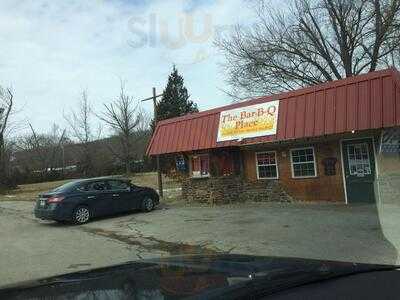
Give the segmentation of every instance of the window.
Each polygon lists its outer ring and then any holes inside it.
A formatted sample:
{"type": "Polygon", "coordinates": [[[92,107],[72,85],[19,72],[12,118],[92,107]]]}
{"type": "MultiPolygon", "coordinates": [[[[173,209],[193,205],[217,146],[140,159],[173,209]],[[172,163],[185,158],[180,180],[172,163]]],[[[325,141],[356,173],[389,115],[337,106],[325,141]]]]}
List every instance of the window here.
{"type": "Polygon", "coordinates": [[[209,172],[209,155],[207,154],[201,154],[203,155],[198,155],[192,156],[192,177],[207,177],[210,175],[209,172]]]}
{"type": "Polygon", "coordinates": [[[105,182],[103,181],[98,181],[94,182],[91,182],[85,185],[83,190],[86,191],[90,192],[97,191],[102,191],[107,189],[107,186],[105,182]]]}
{"type": "Polygon", "coordinates": [[[119,180],[111,180],[109,181],[108,182],[110,191],[111,190],[127,190],[131,187],[130,186],[127,182],[119,180]]]}
{"type": "Polygon", "coordinates": [[[232,153],[225,151],[224,152],[220,153],[217,158],[218,158],[218,164],[219,170],[218,175],[227,176],[229,176],[233,174],[234,173],[234,169],[232,153]]]}
{"type": "Polygon", "coordinates": [[[362,176],[371,174],[371,169],[367,143],[362,143],[358,144],[348,145],[348,160],[350,175],[362,176]]]}
{"type": "Polygon", "coordinates": [[[276,157],[276,152],[274,151],[269,151],[271,152],[266,152],[256,153],[257,171],[258,180],[259,179],[277,179],[278,177],[278,173],[276,157]]]}
{"type": "Polygon", "coordinates": [[[298,178],[315,177],[316,175],[315,160],[314,149],[311,147],[308,148],[294,149],[291,150],[292,174],[293,178],[298,178]]]}

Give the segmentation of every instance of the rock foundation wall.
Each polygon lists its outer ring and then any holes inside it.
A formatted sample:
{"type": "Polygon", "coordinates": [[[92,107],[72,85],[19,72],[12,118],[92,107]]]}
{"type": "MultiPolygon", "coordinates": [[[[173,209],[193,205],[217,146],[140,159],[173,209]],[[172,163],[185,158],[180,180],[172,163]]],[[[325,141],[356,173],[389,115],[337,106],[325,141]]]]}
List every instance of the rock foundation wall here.
{"type": "Polygon", "coordinates": [[[182,196],[189,202],[195,202],[215,204],[225,204],[249,201],[264,202],[276,201],[274,202],[289,202],[293,200],[284,190],[277,180],[250,181],[246,181],[242,178],[238,176],[232,177],[220,177],[198,178],[185,178],[182,184],[182,196]]]}

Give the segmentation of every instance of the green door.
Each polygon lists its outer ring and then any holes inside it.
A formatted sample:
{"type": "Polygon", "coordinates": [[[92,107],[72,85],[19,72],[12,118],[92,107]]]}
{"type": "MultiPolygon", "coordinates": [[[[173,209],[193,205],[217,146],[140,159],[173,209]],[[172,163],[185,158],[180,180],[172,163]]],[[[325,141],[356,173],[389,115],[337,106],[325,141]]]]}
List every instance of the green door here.
{"type": "Polygon", "coordinates": [[[359,140],[343,141],[343,157],[347,198],[348,203],[374,203],[375,201],[374,185],[375,175],[375,165],[372,139],[361,139],[359,140]]]}

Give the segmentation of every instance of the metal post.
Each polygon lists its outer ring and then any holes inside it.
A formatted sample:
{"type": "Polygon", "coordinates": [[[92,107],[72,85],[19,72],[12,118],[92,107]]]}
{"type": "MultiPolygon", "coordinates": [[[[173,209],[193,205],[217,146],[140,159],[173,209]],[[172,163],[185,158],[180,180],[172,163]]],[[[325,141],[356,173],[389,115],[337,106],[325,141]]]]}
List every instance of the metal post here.
{"type": "MultiPolygon", "coordinates": [[[[160,165],[160,155],[157,155],[156,158],[157,173],[158,181],[158,185],[159,195],[162,199],[163,197],[163,190],[162,175],[160,165]]],[[[157,105],[156,100],[157,96],[156,93],[156,89],[157,88],[153,87],[153,97],[154,115],[155,125],[157,125],[158,116],[157,115],[157,105]]]]}

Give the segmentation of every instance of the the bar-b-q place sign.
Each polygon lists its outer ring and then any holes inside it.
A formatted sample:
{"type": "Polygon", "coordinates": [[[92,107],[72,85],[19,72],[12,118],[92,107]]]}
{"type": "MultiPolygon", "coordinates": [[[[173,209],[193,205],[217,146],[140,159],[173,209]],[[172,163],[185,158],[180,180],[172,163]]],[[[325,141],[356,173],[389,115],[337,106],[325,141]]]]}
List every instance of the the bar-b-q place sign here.
{"type": "Polygon", "coordinates": [[[256,137],[270,135],[276,135],[277,127],[279,104],[279,100],[278,100],[268,102],[234,109],[220,112],[220,116],[219,127],[217,140],[218,142],[225,141],[256,137]]]}

